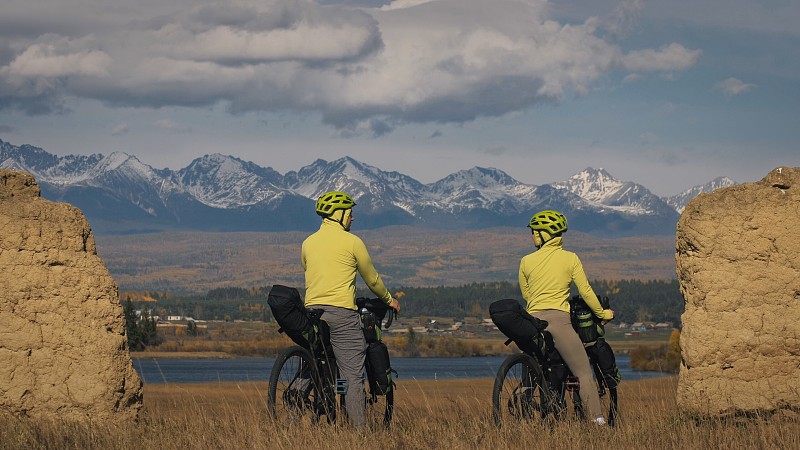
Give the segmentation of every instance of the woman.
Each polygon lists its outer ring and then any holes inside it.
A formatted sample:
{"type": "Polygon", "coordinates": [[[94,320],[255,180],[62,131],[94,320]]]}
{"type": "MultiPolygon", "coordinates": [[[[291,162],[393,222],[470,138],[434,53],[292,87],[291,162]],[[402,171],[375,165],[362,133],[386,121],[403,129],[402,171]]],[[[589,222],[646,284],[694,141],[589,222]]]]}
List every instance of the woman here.
{"type": "Polygon", "coordinates": [[[562,234],[568,230],[566,217],[558,211],[546,210],[537,213],[531,219],[528,226],[531,230],[536,251],[522,258],[519,271],[519,282],[523,296],[527,304],[527,311],[533,316],[548,322],[548,330],[552,334],[556,348],[571,371],[579,380],[581,387],[580,394],[583,404],[587,406],[587,418],[599,425],[607,424],[602,410],[596,389],[586,387],[593,386],[593,377],[589,360],[579,337],[572,327],[570,319],[570,284],[574,282],[578,291],[594,314],[605,321],[614,318],[613,310],[603,308],[589,284],[581,263],[577,255],[562,248],[562,234]]]}

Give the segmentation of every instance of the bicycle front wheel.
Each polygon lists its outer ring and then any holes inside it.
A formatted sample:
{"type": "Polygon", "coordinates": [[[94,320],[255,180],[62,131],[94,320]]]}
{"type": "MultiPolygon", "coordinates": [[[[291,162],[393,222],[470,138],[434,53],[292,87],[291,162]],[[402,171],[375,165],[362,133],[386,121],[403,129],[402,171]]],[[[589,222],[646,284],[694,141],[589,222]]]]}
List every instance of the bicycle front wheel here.
{"type": "Polygon", "coordinates": [[[599,389],[600,400],[601,406],[605,414],[607,414],[607,421],[610,426],[615,427],[618,423],[619,416],[618,397],[616,383],[609,385],[607,382],[606,389],[599,389]]]}
{"type": "Polygon", "coordinates": [[[319,419],[320,414],[319,407],[322,397],[322,393],[319,387],[319,377],[312,356],[308,350],[299,346],[292,346],[283,351],[276,359],[271,372],[268,390],[267,405],[269,414],[276,423],[286,426],[294,426],[305,423],[316,423],[319,419]]]}
{"type": "Polygon", "coordinates": [[[500,426],[504,423],[521,420],[539,418],[543,419],[547,416],[551,403],[551,395],[541,367],[533,357],[524,353],[520,353],[507,357],[501,365],[495,378],[492,401],[493,407],[493,418],[496,425],[500,426]]]}
{"type": "Polygon", "coordinates": [[[393,415],[394,401],[394,394],[395,390],[394,381],[387,392],[378,395],[371,387],[367,393],[367,419],[370,425],[377,425],[381,424],[386,427],[390,426],[393,415]]]}
{"type": "MultiPolygon", "coordinates": [[[[616,382],[610,383],[602,379],[590,383],[589,389],[593,388],[597,389],[602,414],[606,417],[608,425],[613,427],[617,425],[619,412],[618,407],[618,398],[616,382]]],[[[573,392],[573,402],[576,417],[580,420],[586,420],[587,418],[583,403],[581,400],[579,391],[573,392]]]]}

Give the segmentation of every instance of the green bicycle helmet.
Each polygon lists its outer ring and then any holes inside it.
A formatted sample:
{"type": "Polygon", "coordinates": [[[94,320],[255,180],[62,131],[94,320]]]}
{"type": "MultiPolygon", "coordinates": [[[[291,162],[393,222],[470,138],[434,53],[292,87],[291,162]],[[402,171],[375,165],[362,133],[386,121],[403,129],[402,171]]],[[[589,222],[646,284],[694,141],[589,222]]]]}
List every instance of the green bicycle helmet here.
{"type": "Polygon", "coordinates": [[[552,210],[545,210],[537,213],[531,218],[528,227],[532,229],[532,230],[545,231],[551,235],[554,236],[567,231],[568,226],[566,217],[560,212],[552,210]]]}
{"type": "Polygon", "coordinates": [[[331,191],[320,196],[316,203],[315,207],[316,213],[322,217],[328,217],[337,210],[342,210],[351,209],[356,204],[352,198],[346,193],[338,191],[331,191]]]}

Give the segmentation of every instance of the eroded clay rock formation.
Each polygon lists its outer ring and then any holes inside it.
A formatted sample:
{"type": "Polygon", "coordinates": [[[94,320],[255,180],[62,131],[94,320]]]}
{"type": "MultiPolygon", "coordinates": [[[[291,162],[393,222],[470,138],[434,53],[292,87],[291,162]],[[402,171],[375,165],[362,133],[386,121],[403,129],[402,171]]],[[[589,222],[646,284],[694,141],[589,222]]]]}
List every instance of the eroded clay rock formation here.
{"type": "Polygon", "coordinates": [[[681,336],[682,360],[678,390],[678,405],[684,412],[704,416],[777,411],[783,409],[800,410],[800,168],[781,167],[774,170],[759,182],[729,187],[696,197],[686,207],[677,225],[677,273],[686,308],[682,316],[683,330],[681,336]]]}
{"type": "Polygon", "coordinates": [[[96,252],[94,240],[90,227],[80,210],[68,204],[51,202],[40,197],[40,189],[33,177],[23,172],[0,170],[0,411],[23,416],[102,420],[135,420],[142,403],[142,383],[132,365],[126,342],[124,319],[116,284],[96,252]]]}

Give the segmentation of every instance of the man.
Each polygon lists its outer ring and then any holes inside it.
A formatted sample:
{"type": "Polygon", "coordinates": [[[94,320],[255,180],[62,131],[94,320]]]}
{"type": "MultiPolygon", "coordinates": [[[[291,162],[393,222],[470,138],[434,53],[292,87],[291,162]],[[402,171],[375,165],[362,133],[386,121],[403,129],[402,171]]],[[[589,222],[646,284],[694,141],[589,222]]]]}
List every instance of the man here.
{"type": "Polygon", "coordinates": [[[341,377],[347,380],[347,392],[345,396],[345,406],[352,425],[358,428],[364,427],[366,406],[362,378],[366,346],[355,301],[355,283],[356,273],[360,274],[370,290],[399,313],[401,307],[388,291],[374,267],[363,241],[349,232],[354,219],[352,208],[357,203],[345,192],[333,191],[322,195],[316,202],[316,211],[322,218],[320,229],[303,241],[301,253],[306,285],[305,306],[325,310],[321,318],[329,324],[332,345],[341,377]]]}

